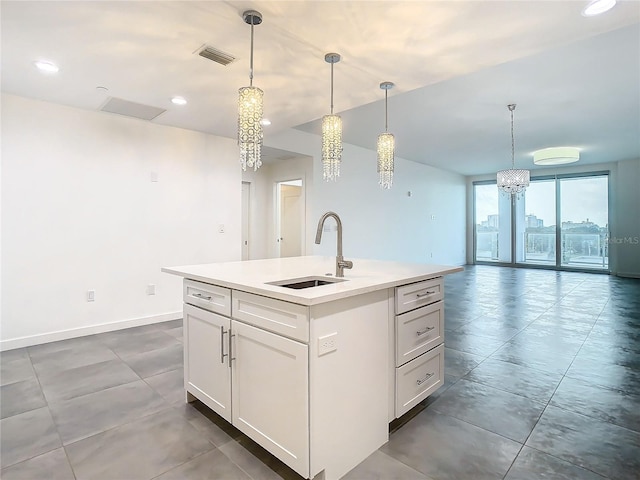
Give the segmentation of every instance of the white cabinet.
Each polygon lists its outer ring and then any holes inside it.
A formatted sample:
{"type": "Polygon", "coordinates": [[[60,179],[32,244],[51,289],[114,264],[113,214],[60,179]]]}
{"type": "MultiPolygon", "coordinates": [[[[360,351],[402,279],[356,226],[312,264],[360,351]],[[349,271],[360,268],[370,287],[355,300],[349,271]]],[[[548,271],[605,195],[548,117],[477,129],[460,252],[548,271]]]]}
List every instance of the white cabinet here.
{"type": "Polygon", "coordinates": [[[227,421],[231,421],[231,373],[228,361],[228,342],[230,326],[230,319],[185,303],[184,308],[184,364],[185,390],[195,396],[227,421]]]}
{"type": "Polygon", "coordinates": [[[193,281],[185,279],[184,288],[185,370],[185,388],[188,393],[202,402],[249,437],[279,458],[302,476],[309,477],[309,389],[308,380],[309,364],[308,345],[267,330],[271,329],[297,338],[308,338],[308,307],[303,306],[193,281]],[[231,314],[233,319],[213,312],[231,314]]]}
{"type": "Polygon", "coordinates": [[[397,287],[395,291],[395,313],[392,330],[394,334],[390,343],[391,351],[396,353],[391,356],[391,384],[393,388],[389,396],[394,408],[390,408],[389,420],[402,416],[444,384],[444,290],[442,277],[397,287]]]}
{"type": "Polygon", "coordinates": [[[306,478],[309,472],[309,455],[308,346],[304,344],[234,320],[232,324],[232,411],[233,425],[306,478]]]}

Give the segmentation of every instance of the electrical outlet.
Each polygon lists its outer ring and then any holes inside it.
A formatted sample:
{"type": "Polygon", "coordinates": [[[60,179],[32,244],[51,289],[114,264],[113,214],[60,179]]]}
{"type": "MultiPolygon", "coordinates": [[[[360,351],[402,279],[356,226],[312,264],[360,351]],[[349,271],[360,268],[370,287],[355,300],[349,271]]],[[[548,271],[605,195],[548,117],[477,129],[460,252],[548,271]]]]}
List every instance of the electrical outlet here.
{"type": "Polygon", "coordinates": [[[94,302],[95,300],[95,291],[93,290],[88,290],[86,296],[87,302],[94,302]]]}
{"type": "Polygon", "coordinates": [[[225,232],[225,225],[223,224],[219,224],[218,228],[218,232],[221,234],[224,234],[225,232]]]}
{"type": "Polygon", "coordinates": [[[318,357],[334,351],[337,350],[337,332],[324,336],[318,338],[318,357]]]}

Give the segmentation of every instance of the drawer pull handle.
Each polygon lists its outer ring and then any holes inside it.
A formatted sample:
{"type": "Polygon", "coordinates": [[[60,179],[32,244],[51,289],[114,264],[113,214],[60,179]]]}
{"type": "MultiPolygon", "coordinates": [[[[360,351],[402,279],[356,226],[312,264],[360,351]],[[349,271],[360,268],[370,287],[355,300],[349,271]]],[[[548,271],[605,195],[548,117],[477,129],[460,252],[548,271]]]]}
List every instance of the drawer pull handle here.
{"type": "Polygon", "coordinates": [[[416,383],[419,386],[426,382],[428,380],[433,376],[436,374],[434,373],[427,373],[424,379],[418,379],[416,383]]]}
{"type": "Polygon", "coordinates": [[[222,326],[221,328],[221,346],[220,344],[221,352],[221,358],[220,358],[222,365],[224,362],[224,357],[229,355],[224,353],[224,335],[230,332],[229,331],[229,330],[225,332],[224,328],[222,326]]]}
{"type": "Polygon", "coordinates": [[[416,296],[419,298],[425,297],[429,295],[435,294],[437,292],[435,291],[425,291],[427,292],[422,292],[417,294],[416,296]]]}
{"type": "Polygon", "coordinates": [[[423,335],[435,329],[435,326],[430,326],[432,327],[425,327],[425,329],[420,331],[417,331],[416,334],[418,337],[423,335]]]}
{"type": "Polygon", "coordinates": [[[209,301],[213,300],[211,296],[207,296],[201,293],[193,293],[192,296],[198,298],[209,301]]]}

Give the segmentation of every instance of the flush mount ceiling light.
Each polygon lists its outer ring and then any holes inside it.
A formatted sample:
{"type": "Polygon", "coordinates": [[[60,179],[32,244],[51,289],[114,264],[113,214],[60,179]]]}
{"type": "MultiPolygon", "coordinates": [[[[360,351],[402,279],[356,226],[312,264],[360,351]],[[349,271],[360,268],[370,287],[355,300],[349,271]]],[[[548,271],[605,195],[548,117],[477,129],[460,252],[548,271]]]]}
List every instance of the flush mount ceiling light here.
{"type": "Polygon", "coordinates": [[[59,67],[53,63],[48,61],[35,61],[34,64],[40,71],[48,73],[55,73],[59,71],[59,67]]]}
{"type": "Polygon", "coordinates": [[[329,181],[336,181],[340,174],[340,168],[342,149],[342,124],[341,117],[333,114],[333,78],[334,64],[339,62],[341,58],[339,54],[335,53],[327,53],[325,56],[325,61],[331,64],[331,106],[330,115],[325,115],[322,120],[322,153],[323,175],[324,180],[329,181]]]}
{"type": "Polygon", "coordinates": [[[185,105],[187,104],[187,100],[182,97],[178,96],[171,98],[172,103],[178,105],[185,105]]]}
{"type": "Polygon", "coordinates": [[[553,147],[539,150],[533,153],[533,160],[535,165],[559,165],[573,163],[579,161],[579,149],[574,147],[553,147]]]}
{"type": "Polygon", "coordinates": [[[251,26],[250,68],[249,75],[250,83],[248,87],[239,88],[238,115],[238,143],[240,151],[240,159],[243,171],[246,171],[247,167],[257,170],[262,165],[261,158],[261,149],[263,142],[262,118],[263,114],[263,91],[259,88],[253,86],[253,58],[254,26],[262,24],[262,16],[258,11],[250,10],[243,13],[244,22],[251,26]]]}
{"type": "Polygon", "coordinates": [[[583,16],[595,16],[603,13],[613,8],[616,4],[616,0],[595,0],[590,3],[582,12],[583,16]]]}
{"type": "Polygon", "coordinates": [[[529,170],[515,169],[515,154],[514,131],[514,116],[513,112],[516,108],[516,104],[509,104],[508,108],[510,112],[511,120],[511,141],[512,167],[511,169],[499,171],[497,174],[497,186],[500,191],[507,194],[516,195],[521,195],[529,185],[530,181],[530,174],[529,170]]]}
{"type": "Polygon", "coordinates": [[[394,170],[394,162],[395,142],[394,135],[388,132],[388,110],[387,106],[388,100],[388,90],[393,88],[394,84],[389,81],[380,83],[380,88],[385,90],[385,132],[378,136],[377,147],[377,170],[379,174],[379,185],[384,189],[390,189],[392,185],[394,170]]]}

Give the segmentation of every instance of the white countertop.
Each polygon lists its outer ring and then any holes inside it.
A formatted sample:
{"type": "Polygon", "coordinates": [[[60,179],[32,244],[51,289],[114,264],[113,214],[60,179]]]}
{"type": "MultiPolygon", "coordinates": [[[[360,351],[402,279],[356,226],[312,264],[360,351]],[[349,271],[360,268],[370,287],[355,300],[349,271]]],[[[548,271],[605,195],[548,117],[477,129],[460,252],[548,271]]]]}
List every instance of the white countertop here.
{"type": "Polygon", "coordinates": [[[406,263],[361,259],[351,259],[354,264],[353,269],[344,271],[344,277],[346,281],[299,290],[273,285],[266,283],[312,276],[335,276],[335,257],[306,256],[297,257],[192,265],[161,268],[163,272],[177,275],[190,279],[309,306],[336,300],[356,295],[393,287],[462,271],[463,267],[439,265],[406,263]]]}

